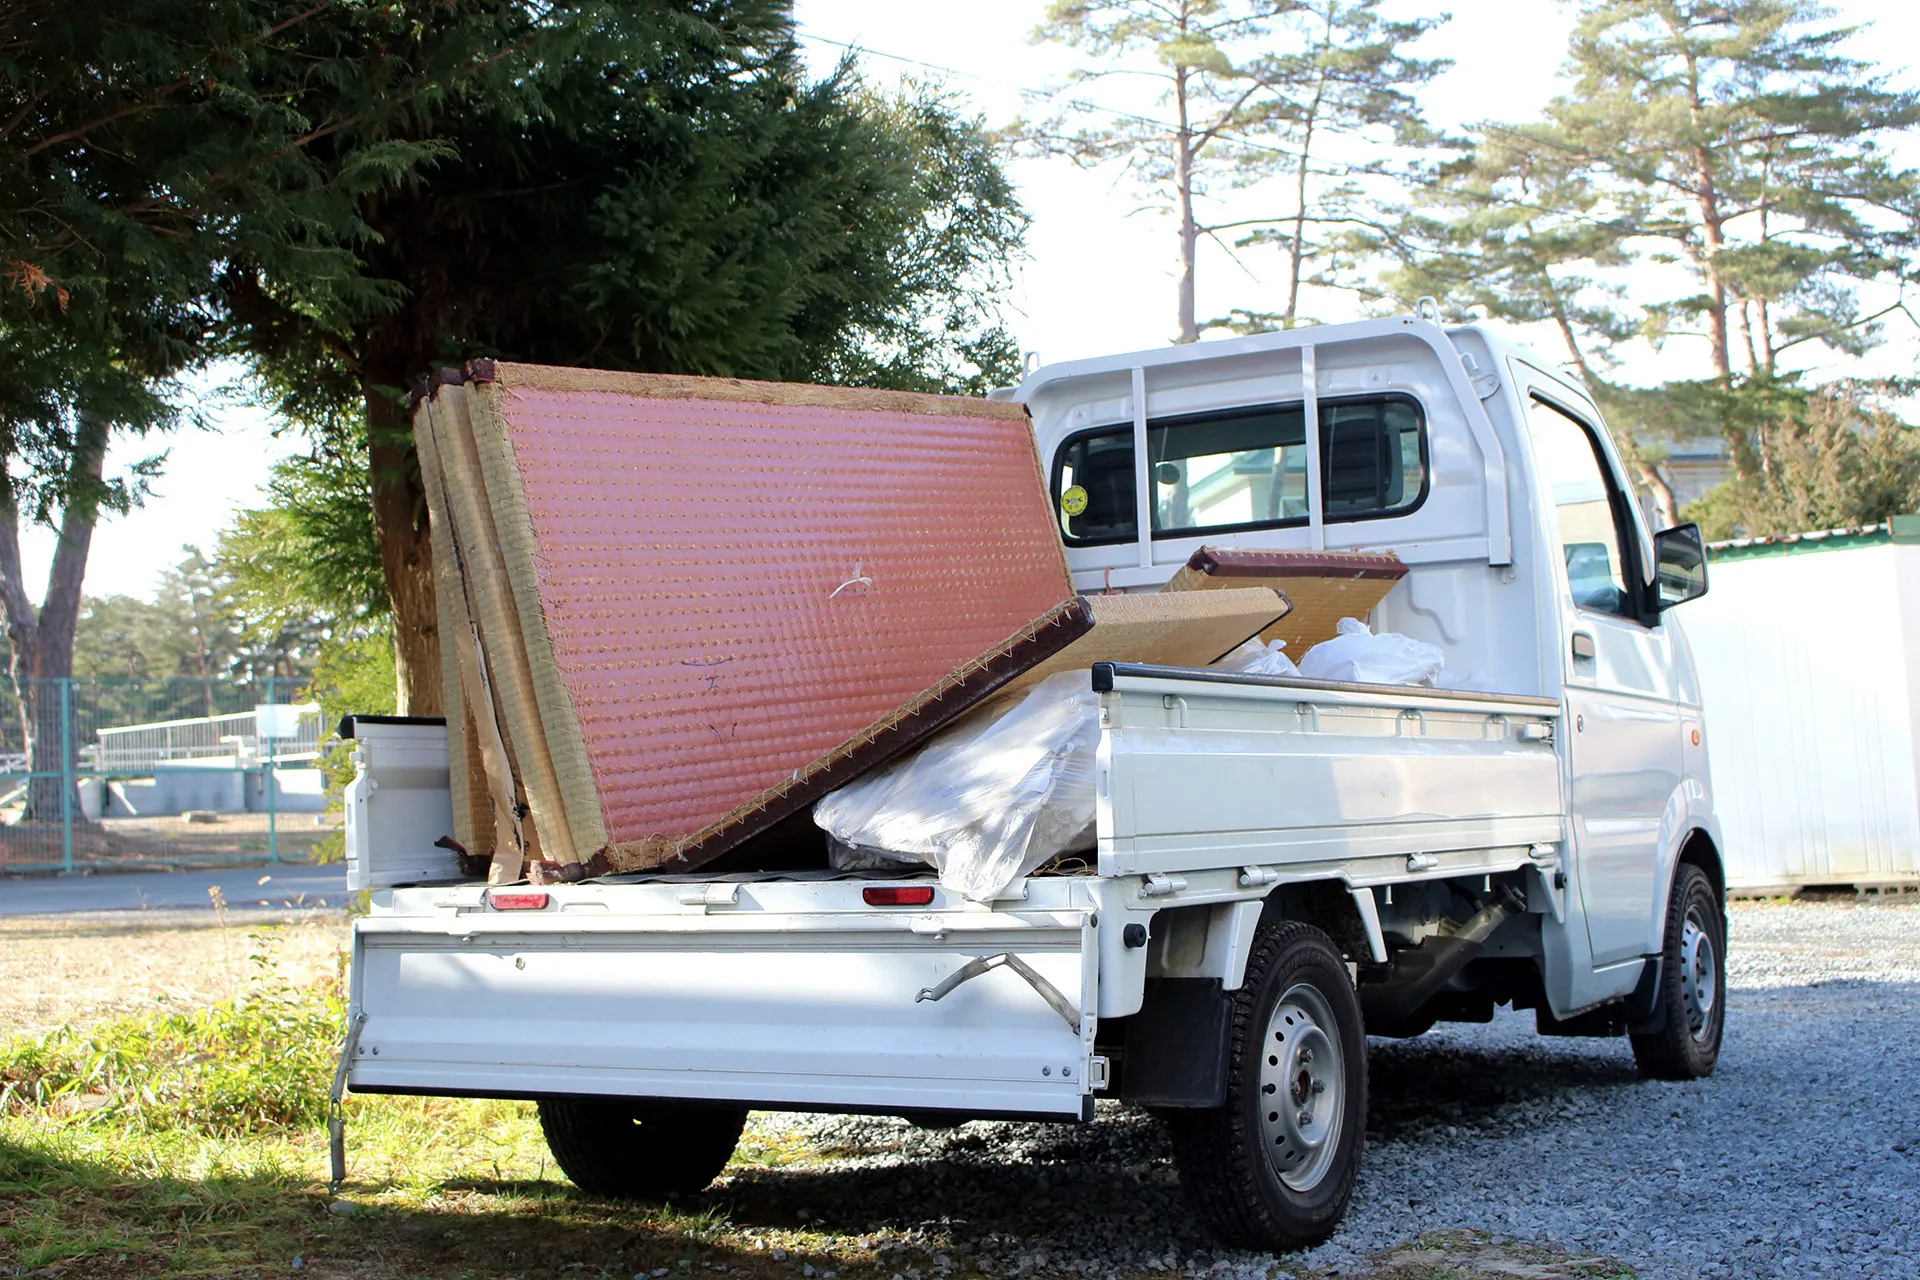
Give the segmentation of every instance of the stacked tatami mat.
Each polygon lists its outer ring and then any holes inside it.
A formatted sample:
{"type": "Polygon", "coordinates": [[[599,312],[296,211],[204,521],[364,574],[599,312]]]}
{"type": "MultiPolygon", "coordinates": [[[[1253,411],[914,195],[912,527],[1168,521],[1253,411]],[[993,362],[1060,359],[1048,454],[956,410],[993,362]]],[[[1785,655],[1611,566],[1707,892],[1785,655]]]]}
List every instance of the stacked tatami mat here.
{"type": "Polygon", "coordinates": [[[1288,606],[1266,585],[1183,595],[1080,598],[1073,592],[1028,419],[1020,405],[902,393],[605,372],[479,361],[439,376],[416,408],[415,431],[431,520],[458,843],[489,860],[491,881],[570,879],[613,871],[690,869],[719,856],[920,741],[964,710],[1061,668],[1108,660],[1204,664],[1272,623],[1288,606]]]}

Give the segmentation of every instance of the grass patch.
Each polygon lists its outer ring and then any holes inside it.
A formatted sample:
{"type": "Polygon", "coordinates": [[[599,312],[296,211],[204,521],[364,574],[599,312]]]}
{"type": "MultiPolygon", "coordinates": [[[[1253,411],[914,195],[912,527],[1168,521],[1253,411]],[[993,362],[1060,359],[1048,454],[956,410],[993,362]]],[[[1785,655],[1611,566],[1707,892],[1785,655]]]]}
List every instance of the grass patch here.
{"type": "Polygon", "coordinates": [[[311,989],[296,989],[278,978],[269,933],[254,934],[253,977],[240,996],[202,1009],[117,1019],[83,1031],[64,1026],[39,1037],[0,1045],[0,1114],[31,1112],[86,1115],[89,1123],[131,1126],[150,1131],[177,1128],[226,1135],[323,1122],[326,1090],[345,1022],[339,975],[323,977],[311,989]]]}

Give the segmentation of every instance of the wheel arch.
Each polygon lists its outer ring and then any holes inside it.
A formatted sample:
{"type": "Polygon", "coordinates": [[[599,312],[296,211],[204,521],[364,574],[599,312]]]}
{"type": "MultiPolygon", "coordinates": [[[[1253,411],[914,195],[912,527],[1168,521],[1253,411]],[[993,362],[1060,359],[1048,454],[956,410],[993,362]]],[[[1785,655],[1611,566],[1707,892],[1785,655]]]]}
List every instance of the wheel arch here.
{"type": "MultiPolygon", "coordinates": [[[[1711,833],[1704,828],[1696,826],[1692,828],[1682,840],[1673,875],[1677,876],[1679,865],[1688,864],[1699,867],[1709,880],[1724,908],[1727,887],[1724,864],[1718,847],[1711,833]]],[[[1670,896],[1673,876],[1670,876],[1667,892],[1670,896]]],[[[1662,915],[1664,919],[1665,900],[1662,901],[1662,915]]]]}

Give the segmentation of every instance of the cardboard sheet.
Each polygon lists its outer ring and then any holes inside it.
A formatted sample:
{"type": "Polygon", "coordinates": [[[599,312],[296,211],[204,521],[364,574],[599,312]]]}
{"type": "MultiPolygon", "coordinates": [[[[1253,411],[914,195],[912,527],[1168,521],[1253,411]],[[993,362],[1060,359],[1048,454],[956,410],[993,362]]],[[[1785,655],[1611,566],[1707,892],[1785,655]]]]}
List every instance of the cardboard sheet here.
{"type": "Polygon", "coordinates": [[[1311,646],[1334,636],[1341,617],[1364,619],[1406,573],[1408,568],[1390,553],[1342,551],[1302,551],[1201,547],[1161,590],[1166,595],[1260,586],[1280,590],[1293,605],[1288,615],[1261,631],[1262,641],[1285,640],[1287,655],[1297,662],[1311,646]]]}
{"type": "Polygon", "coordinates": [[[1084,597],[1093,625],[1087,633],[1009,682],[1001,697],[1007,699],[1059,671],[1090,668],[1095,662],[1132,662],[1185,667],[1206,666],[1286,616],[1291,605],[1283,594],[1262,585],[1219,590],[1177,593],[1091,595],[1084,597]]]}

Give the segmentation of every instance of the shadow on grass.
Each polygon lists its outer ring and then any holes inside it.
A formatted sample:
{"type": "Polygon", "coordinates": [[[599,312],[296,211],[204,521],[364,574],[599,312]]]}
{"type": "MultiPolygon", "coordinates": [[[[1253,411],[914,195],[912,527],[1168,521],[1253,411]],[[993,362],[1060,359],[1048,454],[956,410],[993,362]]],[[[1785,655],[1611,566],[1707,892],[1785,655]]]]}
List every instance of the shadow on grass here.
{"type": "MultiPolygon", "coordinates": [[[[735,1163],[715,1189],[664,1206],[595,1201],[551,1176],[465,1175],[435,1181],[432,1168],[411,1168],[420,1184],[349,1184],[350,1215],[336,1215],[298,1150],[286,1143],[224,1143],[217,1161],[195,1156],[185,1140],[155,1156],[130,1141],[106,1144],[79,1127],[53,1123],[0,1131],[0,1260],[29,1273],[114,1280],[189,1274],[286,1274],[298,1257],[302,1274],[372,1280],[449,1276],[649,1277],[663,1267],[668,1280],[721,1271],[770,1280],[793,1280],[804,1264],[852,1280],[933,1269],[933,1255],[946,1252],[963,1270],[983,1254],[1003,1263],[1023,1250],[1096,1257],[1123,1273],[1145,1271],[1167,1256],[1209,1259],[1217,1252],[1184,1207],[1160,1121],[1139,1111],[1104,1106],[1094,1125],[970,1126],[932,1133],[889,1121],[830,1127],[799,1162],[735,1163]],[[1100,1232],[1115,1221],[1133,1224],[1120,1239],[1100,1232]]],[[[1452,1037],[1373,1044],[1370,1125],[1374,1136],[1417,1140],[1422,1128],[1448,1119],[1495,1120],[1508,1108],[1563,1097],[1579,1108],[1638,1081],[1623,1045],[1575,1041],[1495,1047],[1452,1037]]]]}
{"type": "Polygon", "coordinates": [[[109,1278],[249,1264],[260,1248],[278,1249],[313,1207],[299,1192],[304,1181],[277,1168],[196,1176],[139,1175],[117,1161],[78,1153],[72,1130],[48,1124],[41,1131],[45,1142],[22,1142],[0,1134],[0,1257],[22,1272],[109,1278]],[[236,1251],[228,1242],[237,1229],[253,1242],[236,1251]]]}

